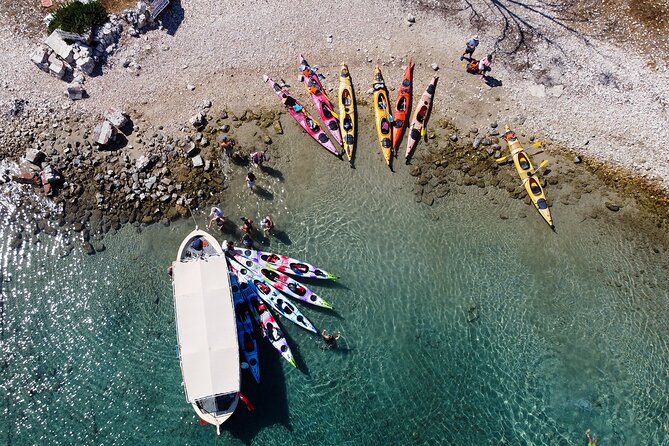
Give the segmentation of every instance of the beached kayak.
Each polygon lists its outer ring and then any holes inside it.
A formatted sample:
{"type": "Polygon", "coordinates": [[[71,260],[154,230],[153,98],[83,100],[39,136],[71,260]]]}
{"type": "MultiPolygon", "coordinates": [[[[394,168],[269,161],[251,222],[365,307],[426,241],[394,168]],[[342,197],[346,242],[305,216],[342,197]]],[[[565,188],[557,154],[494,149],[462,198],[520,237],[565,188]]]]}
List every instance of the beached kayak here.
{"type": "Polygon", "coordinates": [[[243,296],[254,314],[258,315],[258,321],[264,335],[278,352],[292,365],[296,367],[295,360],[286,338],[281,329],[269,310],[264,305],[259,296],[258,292],[252,282],[245,281],[240,284],[243,296]]]}
{"type": "Polygon", "coordinates": [[[420,100],[409,131],[405,160],[406,164],[408,164],[419,141],[424,134],[430,116],[433,98],[435,93],[438,76],[434,76],[433,79],[427,87],[420,100]]]}
{"type": "Polygon", "coordinates": [[[408,118],[410,115],[412,96],[412,82],[413,64],[410,57],[400,89],[399,89],[395,105],[395,110],[393,116],[394,119],[392,129],[392,144],[394,156],[397,156],[400,142],[408,123],[408,118]]]}
{"type": "Polygon", "coordinates": [[[257,344],[254,335],[254,331],[252,323],[250,310],[241,293],[238,278],[234,273],[230,273],[230,280],[231,288],[235,309],[235,313],[237,325],[237,334],[240,346],[243,352],[244,357],[247,362],[256,382],[260,383],[260,376],[257,344]]]}
{"type": "Polygon", "coordinates": [[[305,329],[314,333],[317,333],[315,326],[302,314],[292,302],[281,294],[268,283],[262,276],[238,263],[236,260],[228,257],[228,262],[231,268],[238,276],[242,280],[251,281],[257,290],[260,298],[267,304],[280,314],[292,322],[305,329]]]}
{"type": "Polygon", "coordinates": [[[347,65],[343,63],[340,73],[339,100],[339,108],[340,128],[343,139],[343,146],[346,154],[352,166],[353,164],[353,159],[356,141],[355,136],[355,122],[356,118],[355,114],[356,110],[355,100],[351,77],[347,65]]]}
{"type": "Polygon", "coordinates": [[[270,268],[264,267],[245,257],[239,254],[235,253],[235,260],[247,268],[261,275],[265,280],[269,281],[272,286],[278,290],[290,296],[310,304],[321,307],[331,309],[333,306],[319,296],[310,289],[304,286],[292,278],[282,273],[270,268]]]}
{"type": "Polygon", "coordinates": [[[536,173],[535,169],[529,157],[518,140],[514,132],[509,130],[507,125],[503,138],[507,143],[509,149],[516,169],[530,198],[542,217],[549,225],[553,230],[554,227],[550,210],[546,201],[544,192],[536,173]]]}
{"type": "Polygon", "coordinates": [[[281,87],[274,81],[268,77],[268,81],[277,96],[282,102],[291,115],[309,135],[319,143],[323,147],[331,153],[341,158],[341,155],[327,135],[321,127],[319,123],[311,117],[297,100],[285,89],[281,87]]]}
{"type": "Polygon", "coordinates": [[[306,88],[324,123],[334,139],[342,146],[342,140],[339,128],[339,122],[333,111],[333,107],[329,99],[325,90],[322,85],[318,76],[301,54],[300,57],[300,69],[304,76],[304,80],[306,88]]]}
{"type": "Polygon", "coordinates": [[[283,255],[279,255],[269,252],[250,250],[252,249],[235,248],[236,253],[240,254],[245,257],[263,266],[267,266],[280,272],[293,275],[307,278],[322,279],[336,279],[336,276],[311,264],[283,255]]]}
{"type": "Polygon", "coordinates": [[[390,105],[384,80],[380,68],[376,65],[374,77],[373,90],[373,104],[375,113],[377,133],[383,156],[388,166],[392,171],[391,158],[392,153],[391,124],[390,105]]]}

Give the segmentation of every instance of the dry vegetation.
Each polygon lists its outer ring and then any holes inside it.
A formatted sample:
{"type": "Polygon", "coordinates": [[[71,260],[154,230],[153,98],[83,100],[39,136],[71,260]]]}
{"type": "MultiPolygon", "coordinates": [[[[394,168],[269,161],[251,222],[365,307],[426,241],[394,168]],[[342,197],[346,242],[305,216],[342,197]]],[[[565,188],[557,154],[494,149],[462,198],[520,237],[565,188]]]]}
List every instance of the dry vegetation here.
{"type": "Polygon", "coordinates": [[[636,51],[653,59],[662,58],[665,62],[669,61],[669,3],[651,0],[460,0],[456,2],[437,0],[419,0],[421,4],[427,9],[440,11],[446,15],[452,16],[456,14],[466,13],[472,26],[477,29],[485,29],[496,34],[495,48],[496,52],[509,54],[525,50],[533,50],[538,42],[544,42],[560,47],[560,41],[554,37],[560,30],[585,41],[593,37],[632,45],[636,51]]]}

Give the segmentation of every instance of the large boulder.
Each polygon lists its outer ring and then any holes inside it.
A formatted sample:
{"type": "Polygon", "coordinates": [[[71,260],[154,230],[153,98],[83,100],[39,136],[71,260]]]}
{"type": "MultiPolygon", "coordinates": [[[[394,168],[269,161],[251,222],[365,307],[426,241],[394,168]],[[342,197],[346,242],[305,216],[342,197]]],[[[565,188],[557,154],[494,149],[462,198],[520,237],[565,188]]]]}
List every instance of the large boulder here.
{"type": "Polygon", "coordinates": [[[111,142],[115,139],[116,133],[116,129],[110,122],[106,120],[97,124],[94,130],[94,141],[98,144],[105,145],[111,142]]]}
{"type": "Polygon", "coordinates": [[[127,124],[128,119],[124,112],[113,108],[108,110],[104,114],[105,119],[113,125],[118,128],[120,128],[127,124]]]}
{"type": "Polygon", "coordinates": [[[31,60],[37,67],[43,71],[48,72],[49,68],[48,58],[49,54],[48,50],[45,47],[41,46],[36,48],[31,55],[31,60]]]}
{"type": "Polygon", "coordinates": [[[86,57],[81,57],[76,60],[76,67],[84,73],[89,75],[93,73],[96,63],[93,57],[88,56],[86,57]]]}
{"type": "Polygon", "coordinates": [[[57,56],[71,64],[74,60],[74,50],[73,46],[68,44],[61,36],[60,30],[56,30],[50,34],[44,42],[48,47],[52,49],[57,56]]]}

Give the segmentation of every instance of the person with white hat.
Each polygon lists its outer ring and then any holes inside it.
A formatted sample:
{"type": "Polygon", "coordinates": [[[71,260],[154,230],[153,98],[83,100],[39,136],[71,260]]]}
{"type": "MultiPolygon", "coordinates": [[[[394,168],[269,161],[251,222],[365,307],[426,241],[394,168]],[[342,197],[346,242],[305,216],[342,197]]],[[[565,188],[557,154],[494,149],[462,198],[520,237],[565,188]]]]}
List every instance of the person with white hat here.
{"type": "Polygon", "coordinates": [[[466,47],[464,52],[463,53],[460,58],[461,61],[464,60],[466,55],[468,55],[468,60],[471,60],[473,57],[473,53],[479,44],[479,39],[478,35],[476,35],[472,37],[466,42],[466,47]]]}

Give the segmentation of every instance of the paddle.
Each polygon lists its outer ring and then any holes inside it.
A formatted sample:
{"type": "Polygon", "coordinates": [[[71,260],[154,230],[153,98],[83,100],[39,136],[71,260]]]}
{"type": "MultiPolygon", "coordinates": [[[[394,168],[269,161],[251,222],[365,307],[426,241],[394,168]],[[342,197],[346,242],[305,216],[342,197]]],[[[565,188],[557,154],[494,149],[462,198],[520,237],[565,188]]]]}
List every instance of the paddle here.
{"type": "Polygon", "coordinates": [[[547,165],[549,161],[547,160],[543,160],[545,161],[542,161],[537,169],[535,169],[533,173],[526,178],[524,179],[522,183],[524,184],[529,181],[529,179],[538,174],[541,169],[547,165]]]}
{"type": "MultiPolygon", "coordinates": [[[[498,162],[506,161],[507,158],[513,155],[511,154],[507,155],[496,159],[495,161],[498,162]]],[[[539,150],[541,151],[538,151],[533,154],[529,154],[527,155],[534,156],[543,152],[543,150],[539,150]]]]}

